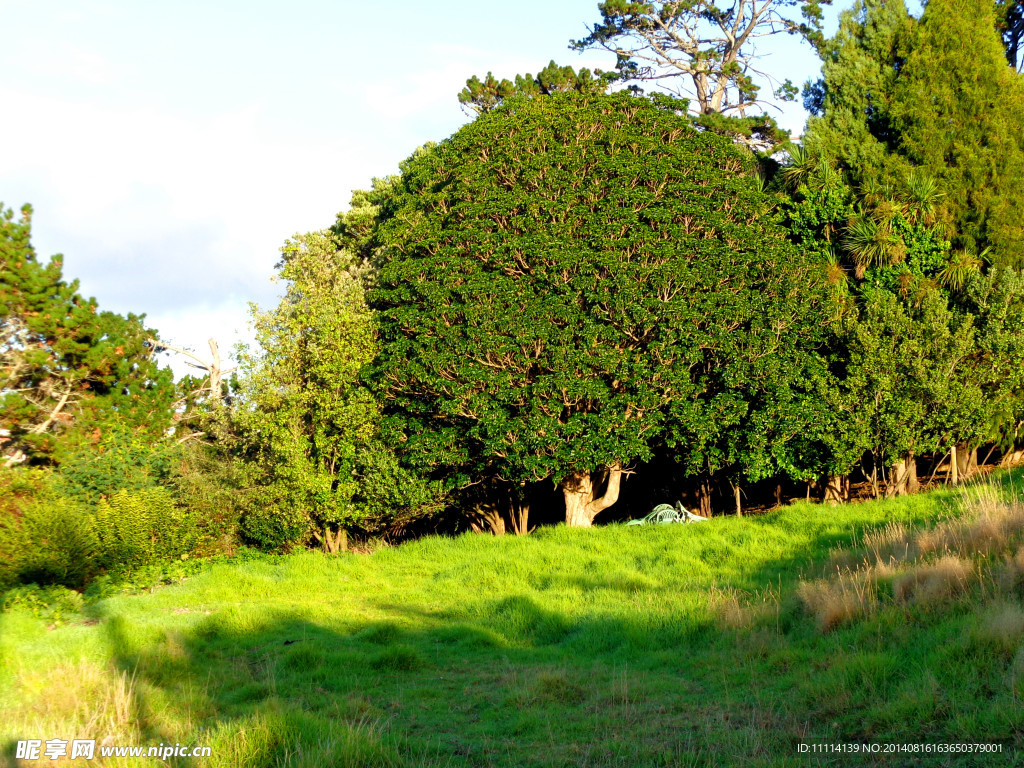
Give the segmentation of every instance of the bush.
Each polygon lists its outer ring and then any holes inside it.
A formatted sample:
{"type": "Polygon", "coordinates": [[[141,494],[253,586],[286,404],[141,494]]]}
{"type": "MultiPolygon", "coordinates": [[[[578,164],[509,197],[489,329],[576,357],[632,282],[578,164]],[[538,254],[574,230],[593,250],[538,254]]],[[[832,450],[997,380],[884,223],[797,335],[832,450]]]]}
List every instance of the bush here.
{"type": "Polygon", "coordinates": [[[33,583],[8,590],[0,598],[0,611],[23,610],[38,618],[56,623],[64,622],[80,613],[84,605],[84,598],[80,593],[61,586],[51,586],[43,587],[33,583]]]}
{"type": "Polygon", "coordinates": [[[141,434],[125,427],[105,425],[105,429],[95,442],[81,442],[68,447],[60,453],[56,481],[62,494],[81,502],[94,504],[120,490],[139,491],[167,484],[174,460],[180,457],[182,447],[174,443],[155,439],[151,435],[141,434]]]}
{"type": "Polygon", "coordinates": [[[183,446],[170,470],[170,483],[177,504],[190,512],[202,526],[202,540],[199,544],[201,555],[212,555],[234,550],[238,532],[238,525],[244,494],[239,490],[242,485],[239,462],[219,454],[209,445],[194,442],[183,446]]]}
{"type": "Polygon", "coordinates": [[[95,573],[98,545],[92,515],[87,507],[56,492],[53,474],[44,471],[19,469],[4,472],[0,483],[0,537],[0,588],[27,583],[81,588],[95,573]]]}
{"type": "Polygon", "coordinates": [[[279,550],[295,543],[301,542],[310,533],[310,520],[301,510],[299,500],[286,495],[282,499],[275,493],[279,488],[271,486],[255,491],[250,498],[248,507],[241,519],[240,530],[246,540],[256,546],[268,550],[279,550]]]}
{"type": "Polygon", "coordinates": [[[100,564],[107,569],[131,569],[163,559],[177,558],[192,551],[203,537],[198,517],[193,511],[186,511],[175,506],[171,493],[166,488],[152,488],[147,490],[130,492],[122,489],[107,499],[102,499],[97,506],[95,516],[96,529],[101,547],[100,564]]]}

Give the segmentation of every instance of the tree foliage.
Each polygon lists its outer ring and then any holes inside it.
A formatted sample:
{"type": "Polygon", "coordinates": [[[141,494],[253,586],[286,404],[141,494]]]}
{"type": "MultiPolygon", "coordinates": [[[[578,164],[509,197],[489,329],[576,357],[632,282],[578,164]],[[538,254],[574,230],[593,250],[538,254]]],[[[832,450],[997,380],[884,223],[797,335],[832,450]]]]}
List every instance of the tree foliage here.
{"type": "Polygon", "coordinates": [[[78,281],[64,281],[61,256],[55,256],[47,263],[40,262],[31,244],[31,207],[25,206],[19,221],[11,211],[0,210],[0,392],[0,427],[11,432],[6,461],[59,462],[84,447],[97,445],[110,430],[123,429],[152,441],[160,439],[171,425],[174,392],[170,369],[160,369],[154,359],[153,332],[144,326],[143,317],[98,311],[95,299],[86,299],[78,293],[78,281]]]}
{"type": "Polygon", "coordinates": [[[561,484],[569,523],[585,525],[617,496],[622,470],[632,462],[649,458],[656,442],[670,439],[694,466],[706,467],[714,450],[751,467],[755,428],[743,431],[748,402],[769,387],[784,389],[793,380],[791,349],[801,348],[802,320],[817,306],[812,272],[771,223],[771,201],[759,190],[753,158],[717,135],[698,131],[670,105],[621,93],[611,96],[562,95],[542,100],[519,99],[483,116],[407,167],[379,233],[383,263],[370,303],[379,313],[381,349],[374,368],[407,460],[459,487],[490,477],[513,483],[551,478],[561,484]]]}
{"type": "MultiPolygon", "coordinates": [[[[695,109],[702,114],[744,114],[758,103],[759,87],[754,76],[767,76],[756,67],[755,43],[759,38],[784,33],[805,35],[813,42],[819,42],[822,17],[821,6],[829,4],[830,0],[740,0],[724,3],[713,0],[657,0],[653,2],[636,2],[632,0],[607,0],[598,4],[601,20],[593,25],[590,35],[571,44],[577,50],[599,47],[616,53],[619,76],[625,80],[686,82],[674,92],[693,98],[695,109]],[[790,11],[800,7],[801,17],[795,18],[790,11]]],[[[797,93],[788,81],[778,89],[777,95],[789,99],[797,93]]]]}
{"type": "Polygon", "coordinates": [[[505,100],[513,96],[533,97],[568,92],[595,94],[605,93],[614,76],[585,68],[575,70],[569,66],[560,67],[553,60],[534,77],[531,73],[516,75],[513,82],[507,79],[497,80],[490,71],[482,80],[477,76],[473,76],[466,81],[466,86],[458,95],[459,102],[477,114],[489,112],[501,106],[505,100]]]}
{"type": "MultiPolygon", "coordinates": [[[[1024,190],[1018,181],[1024,174],[1024,139],[1018,127],[1024,122],[1024,81],[1006,64],[994,26],[991,5],[983,0],[931,0],[919,22],[911,18],[902,2],[864,1],[842,15],[839,32],[823,45],[823,79],[805,91],[806,104],[817,116],[810,119],[804,140],[808,151],[841,171],[855,193],[864,214],[880,211],[880,197],[904,206],[911,216],[925,212],[956,251],[964,252],[958,263],[963,265],[986,254],[991,263],[1019,265],[1024,257],[1024,222],[1018,214],[1024,204],[1024,190]]],[[[877,255],[886,258],[887,224],[875,228],[866,216],[853,236],[863,244],[878,244],[877,255]]],[[[955,269],[947,274],[957,282],[962,278],[955,269]]]]}
{"type": "Polygon", "coordinates": [[[361,280],[369,266],[351,251],[339,247],[337,236],[325,231],[293,237],[284,247],[278,273],[288,285],[279,306],[267,312],[252,308],[259,350],[243,352],[229,426],[219,431],[246,465],[250,498],[241,530],[252,541],[269,548],[313,538],[334,549],[344,531],[375,532],[410,510],[428,506],[434,499],[401,469],[377,436],[378,405],[359,379],[360,369],[373,358],[377,347],[361,280]]]}
{"type": "Polygon", "coordinates": [[[1024,186],[1024,130],[1024,80],[1008,66],[995,33],[991,2],[984,0],[930,0],[906,45],[907,52],[893,96],[891,115],[893,130],[899,137],[899,151],[913,166],[936,178],[943,188],[956,243],[969,252],[978,253],[989,247],[994,262],[1024,266],[1024,186]]]}

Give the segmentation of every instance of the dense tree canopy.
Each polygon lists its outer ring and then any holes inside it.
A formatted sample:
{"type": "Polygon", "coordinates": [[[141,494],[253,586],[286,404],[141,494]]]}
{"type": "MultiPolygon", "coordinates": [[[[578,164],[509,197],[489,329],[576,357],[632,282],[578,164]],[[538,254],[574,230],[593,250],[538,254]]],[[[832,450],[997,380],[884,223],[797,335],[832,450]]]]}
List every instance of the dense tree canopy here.
{"type": "MultiPolygon", "coordinates": [[[[434,501],[418,483],[399,468],[392,453],[378,439],[378,404],[359,378],[360,369],[373,358],[377,345],[364,294],[364,280],[371,267],[353,248],[340,246],[341,236],[328,232],[315,232],[297,236],[285,244],[278,269],[287,286],[279,306],[267,311],[252,308],[259,349],[242,353],[233,406],[222,424],[216,424],[235,456],[243,459],[250,497],[241,527],[250,541],[273,548],[312,537],[336,552],[348,531],[377,532],[411,509],[430,505],[434,501]]],[[[348,218],[357,233],[360,225],[358,212],[348,218]]],[[[351,232],[348,243],[358,245],[359,237],[351,232]]]]}
{"type": "Polygon", "coordinates": [[[558,66],[553,60],[535,76],[529,73],[515,76],[514,82],[507,79],[497,80],[490,71],[483,79],[473,76],[466,81],[466,86],[458,95],[459,102],[478,114],[490,111],[498,107],[507,99],[513,96],[536,96],[567,92],[598,94],[605,93],[614,75],[598,73],[582,67],[579,71],[567,66],[558,66]]]}
{"type": "Polygon", "coordinates": [[[752,464],[748,412],[766,386],[780,393],[791,385],[805,319],[818,306],[814,275],[771,220],[771,203],[757,184],[754,159],[719,136],[695,130],[672,105],[622,94],[609,96],[562,95],[540,100],[511,100],[410,164],[385,209],[379,236],[383,263],[370,303],[379,313],[381,351],[372,370],[384,391],[407,458],[459,485],[497,476],[509,481],[553,479],[561,483],[570,524],[584,525],[616,498],[623,468],[650,457],[655,442],[669,440],[694,468],[727,462],[752,464]]]}

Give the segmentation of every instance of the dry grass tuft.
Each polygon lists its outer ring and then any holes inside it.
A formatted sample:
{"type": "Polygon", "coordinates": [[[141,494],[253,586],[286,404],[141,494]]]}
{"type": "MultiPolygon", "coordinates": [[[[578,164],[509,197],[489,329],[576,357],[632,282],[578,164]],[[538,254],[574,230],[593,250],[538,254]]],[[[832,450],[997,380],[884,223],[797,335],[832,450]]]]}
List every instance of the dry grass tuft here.
{"type": "Polygon", "coordinates": [[[797,589],[797,595],[807,610],[817,618],[820,628],[826,632],[872,612],[876,604],[874,587],[862,572],[838,573],[836,579],[823,579],[810,582],[802,582],[797,589]]]}
{"type": "Polygon", "coordinates": [[[859,551],[847,549],[834,549],[829,552],[829,558],[825,567],[825,572],[828,574],[836,572],[856,570],[865,563],[864,558],[859,551]]]}
{"type": "MultiPolygon", "coordinates": [[[[872,614],[889,590],[878,590],[880,584],[891,583],[893,596],[898,602],[932,605],[960,597],[984,574],[1006,594],[1024,588],[1024,503],[1004,501],[996,487],[978,486],[962,508],[960,517],[948,519],[926,529],[916,530],[899,521],[891,521],[883,526],[865,533],[859,548],[834,550],[830,554],[825,577],[816,581],[802,583],[798,589],[799,598],[825,631],[858,617],[872,614]],[[994,567],[993,557],[1003,557],[1003,567],[994,567]]],[[[1016,626],[1013,612],[1006,609],[986,632],[1002,637],[1016,626]]],[[[736,608],[726,601],[721,606],[720,615],[726,623],[735,621],[736,608]]]]}
{"type": "Polygon", "coordinates": [[[902,522],[889,522],[882,528],[864,534],[864,546],[871,560],[876,564],[884,564],[899,563],[915,558],[917,553],[912,534],[902,522]]]}
{"type": "Polygon", "coordinates": [[[762,593],[758,593],[747,599],[741,599],[741,594],[735,590],[712,588],[709,600],[709,606],[720,628],[734,631],[749,630],[774,624],[778,619],[781,600],[781,596],[777,590],[770,587],[762,593]]]}
{"type": "Polygon", "coordinates": [[[921,604],[930,605],[945,601],[956,595],[962,594],[971,583],[977,571],[973,563],[954,555],[945,555],[936,561],[918,565],[893,579],[893,594],[897,600],[905,602],[911,601],[921,604]]]}
{"type": "Polygon", "coordinates": [[[1024,608],[1015,603],[1006,602],[993,605],[983,617],[978,629],[978,634],[980,638],[1006,652],[1013,652],[1019,644],[1021,638],[1024,634],[1024,608]]]}
{"type": "Polygon", "coordinates": [[[710,606],[713,613],[717,616],[719,624],[724,628],[735,630],[749,626],[749,616],[741,604],[736,592],[732,590],[723,590],[716,588],[711,591],[710,606]]]}
{"type": "Polygon", "coordinates": [[[1004,592],[1012,592],[1018,589],[1022,585],[1024,585],[1024,545],[1014,553],[1007,556],[1003,565],[997,576],[997,583],[1004,592]]]}
{"type": "Polygon", "coordinates": [[[127,673],[86,662],[73,665],[58,665],[41,675],[36,669],[30,674],[19,674],[14,700],[0,707],[0,721],[4,726],[3,730],[12,738],[41,738],[41,734],[59,734],[62,739],[95,739],[98,744],[123,744],[140,743],[141,736],[136,721],[135,677],[127,673]]]}
{"type": "Polygon", "coordinates": [[[986,555],[996,552],[1004,552],[1018,542],[1024,532],[1024,504],[1003,502],[989,493],[980,493],[978,498],[971,502],[967,510],[972,517],[946,521],[932,528],[918,533],[914,539],[914,544],[921,555],[936,552],[952,552],[965,556],[986,555]]]}

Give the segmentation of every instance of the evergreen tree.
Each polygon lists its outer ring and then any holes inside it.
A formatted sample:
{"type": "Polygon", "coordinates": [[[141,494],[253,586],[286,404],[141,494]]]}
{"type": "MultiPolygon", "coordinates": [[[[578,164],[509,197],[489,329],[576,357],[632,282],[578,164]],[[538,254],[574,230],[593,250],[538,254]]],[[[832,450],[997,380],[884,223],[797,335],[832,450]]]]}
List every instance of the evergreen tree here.
{"type": "MultiPolygon", "coordinates": [[[[984,0],[930,0],[919,23],[909,16],[901,0],[864,0],[842,15],[839,32],[823,45],[823,79],[805,89],[805,103],[814,115],[808,123],[804,144],[808,152],[841,171],[850,187],[861,224],[849,242],[853,248],[874,244],[884,253],[890,240],[892,209],[902,207],[912,218],[927,208],[938,237],[952,240],[953,251],[965,254],[947,275],[953,277],[984,257],[994,264],[1024,264],[1024,186],[1019,182],[1024,175],[1024,82],[1007,64],[995,28],[992,6],[984,0]]],[[[885,259],[900,258],[890,250],[885,259]]]]}
{"type": "Polygon", "coordinates": [[[977,255],[990,248],[990,261],[1024,267],[1024,82],[1008,65],[996,33],[991,2],[984,0],[929,0],[919,24],[908,38],[906,60],[900,70],[890,109],[893,135],[900,137],[897,151],[912,165],[940,181],[954,234],[954,245],[977,255]]]}
{"type": "Polygon", "coordinates": [[[0,408],[0,426],[11,432],[5,461],[60,461],[85,446],[98,444],[107,433],[125,431],[154,440],[162,438],[172,423],[174,392],[171,370],[157,366],[153,331],[145,327],[143,316],[98,312],[95,299],[86,299],[78,293],[78,283],[63,280],[61,256],[54,256],[47,264],[39,260],[31,244],[31,207],[24,206],[20,220],[0,207],[0,408]]]}

